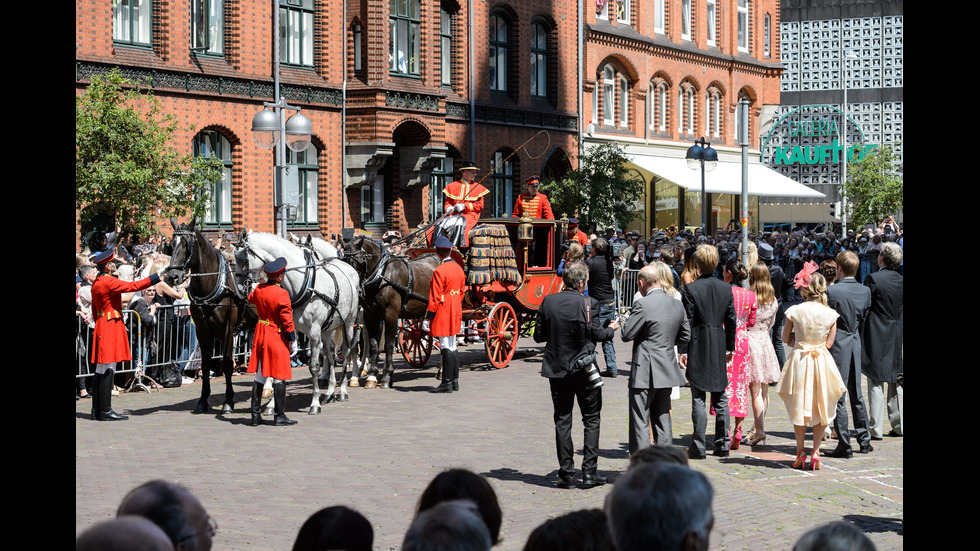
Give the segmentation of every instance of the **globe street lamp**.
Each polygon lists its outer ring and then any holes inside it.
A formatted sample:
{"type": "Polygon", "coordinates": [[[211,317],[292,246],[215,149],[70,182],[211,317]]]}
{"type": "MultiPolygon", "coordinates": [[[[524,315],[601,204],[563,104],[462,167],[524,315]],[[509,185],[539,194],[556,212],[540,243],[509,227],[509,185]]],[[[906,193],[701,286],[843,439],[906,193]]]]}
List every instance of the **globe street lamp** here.
{"type": "Polygon", "coordinates": [[[706,142],[703,135],[699,141],[695,141],[693,146],[688,149],[686,156],[688,167],[694,170],[701,169],[701,193],[702,233],[707,234],[706,214],[705,205],[706,201],[705,186],[705,171],[712,171],[716,168],[718,160],[717,152],[706,142]]]}

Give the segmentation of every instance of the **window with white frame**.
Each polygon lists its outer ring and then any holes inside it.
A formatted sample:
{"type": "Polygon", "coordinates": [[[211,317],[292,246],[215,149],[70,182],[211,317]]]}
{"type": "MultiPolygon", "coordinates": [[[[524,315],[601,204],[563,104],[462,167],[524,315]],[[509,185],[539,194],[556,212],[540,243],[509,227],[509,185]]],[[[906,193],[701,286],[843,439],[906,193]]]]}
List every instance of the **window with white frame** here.
{"type": "Polygon", "coordinates": [[[711,46],[716,46],[716,0],[707,0],[706,20],[707,40],[707,44],[711,46]]]}
{"type": "Polygon", "coordinates": [[[664,133],[666,128],[667,104],[667,87],[665,81],[658,79],[651,82],[650,92],[648,95],[650,104],[649,125],[651,132],[660,133],[664,133]]]}
{"type": "Polygon", "coordinates": [[[630,19],[631,15],[630,10],[630,0],[617,0],[617,19],[618,21],[628,25],[630,24],[630,19]]]}
{"type": "Polygon", "coordinates": [[[764,27],[764,58],[771,58],[771,14],[767,13],[765,16],[764,27]]]}
{"type": "Polygon", "coordinates": [[[220,160],[223,165],[222,176],[220,180],[212,183],[208,192],[210,196],[209,206],[206,210],[204,220],[207,224],[230,225],[232,221],[232,169],[233,165],[231,144],[222,134],[213,130],[205,130],[198,133],[194,138],[193,147],[195,156],[210,157],[220,160]]]}
{"type": "Polygon", "coordinates": [[[440,76],[442,86],[450,87],[452,84],[452,26],[454,14],[449,11],[445,5],[442,5],[440,13],[440,76]]]}
{"type": "Polygon", "coordinates": [[[596,6],[597,19],[604,20],[608,20],[609,18],[608,13],[610,0],[597,0],[597,8],[596,6]]]}
{"type": "Polygon", "coordinates": [[[152,13],[152,0],[115,0],[112,7],[113,29],[113,41],[117,43],[148,46],[151,44],[152,13]]]}
{"type": "Polygon", "coordinates": [[[621,76],[619,79],[620,114],[620,126],[623,128],[628,127],[629,121],[629,83],[625,76],[621,76]]]}
{"type": "Polygon", "coordinates": [[[490,86],[490,91],[507,92],[508,60],[508,22],[501,14],[493,14],[490,18],[489,70],[490,86]]]}
{"type": "Polygon", "coordinates": [[[693,28],[692,0],[682,0],[682,40],[691,40],[693,28]]]}
{"type": "Polygon", "coordinates": [[[531,48],[531,97],[547,97],[547,67],[548,61],[547,40],[548,38],[545,26],[537,22],[532,25],[531,48]]]}
{"type": "Polygon", "coordinates": [[[296,224],[315,224],[318,220],[318,212],[317,208],[318,200],[318,149],[312,144],[304,151],[298,153],[287,148],[287,164],[299,171],[299,185],[297,203],[297,217],[296,224]]]}
{"type": "Polygon", "coordinates": [[[605,124],[610,125],[614,124],[615,120],[615,96],[614,92],[615,86],[615,72],[612,66],[606,65],[603,70],[603,119],[605,124]]]}
{"type": "Polygon", "coordinates": [[[391,0],[389,14],[389,49],[390,71],[395,74],[416,76],[420,74],[420,0],[391,0]]]}
{"type": "Polygon", "coordinates": [[[749,6],[748,0],[738,0],[737,9],[737,27],[738,51],[749,52],[749,30],[748,26],[749,20],[749,6]]]}
{"type": "Polygon", "coordinates": [[[679,134],[694,135],[695,131],[696,100],[697,94],[694,86],[689,83],[683,83],[680,88],[679,95],[679,134]]]}
{"type": "Polygon", "coordinates": [[[668,0],[653,0],[654,6],[654,31],[659,34],[665,34],[665,2],[668,0]]]}
{"type": "Polygon", "coordinates": [[[219,55],[223,54],[224,26],[224,0],[191,0],[191,28],[192,48],[201,53],[219,55]]]}
{"type": "Polygon", "coordinates": [[[707,115],[705,122],[705,135],[720,138],[721,116],[721,98],[720,91],[715,88],[712,88],[707,91],[706,98],[707,115]]]}
{"type": "Polygon", "coordinates": [[[295,65],[312,67],[314,58],[313,47],[314,21],[314,11],[313,0],[280,0],[280,62],[295,65]]]}
{"type": "Polygon", "coordinates": [[[511,159],[503,160],[508,156],[503,150],[493,153],[490,166],[495,167],[492,173],[490,191],[484,207],[485,213],[488,209],[490,217],[511,217],[511,210],[514,203],[513,193],[514,175],[513,163],[511,159]]]}

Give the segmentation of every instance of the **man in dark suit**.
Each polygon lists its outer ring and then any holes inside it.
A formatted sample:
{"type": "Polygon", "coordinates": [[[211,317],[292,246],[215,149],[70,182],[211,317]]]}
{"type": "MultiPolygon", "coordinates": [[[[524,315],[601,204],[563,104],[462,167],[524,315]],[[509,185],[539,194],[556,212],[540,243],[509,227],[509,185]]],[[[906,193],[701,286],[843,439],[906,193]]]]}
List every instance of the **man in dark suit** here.
{"type": "Polygon", "coordinates": [[[834,426],[838,436],[838,444],[836,449],[824,454],[829,457],[850,458],[853,454],[848,427],[846,401],[849,396],[854,420],[854,435],[862,454],[873,451],[861,386],[862,360],[861,331],[871,304],[871,294],[869,289],[857,282],[855,278],[860,262],[856,254],[850,251],[841,251],[835,258],[841,278],[838,283],[827,288],[828,306],[839,313],[836,336],[830,351],[848,391],[838,401],[834,426]]]}
{"type": "Polygon", "coordinates": [[[686,285],[682,296],[692,335],[687,354],[681,356],[681,363],[686,367],[692,395],[692,418],[694,425],[694,435],[688,454],[691,459],[703,459],[706,455],[706,423],[705,398],[709,391],[716,419],[713,455],[726,458],[729,454],[729,413],[726,392],[727,382],[727,363],[731,361],[736,342],[736,319],[733,296],[730,286],[712,275],[718,263],[718,251],[714,246],[702,243],[695,250],[695,261],[699,274],[698,279],[686,285]]]}
{"type": "Polygon", "coordinates": [[[777,301],[778,307],[771,332],[771,338],[781,370],[785,362],[785,354],[782,339],[782,330],[785,319],[785,309],[782,304],[787,288],[791,286],[791,281],[780,266],[774,263],[774,251],[772,246],[765,242],[759,244],[758,251],[759,259],[766,265],[770,273],[770,279],[777,301]]]}
{"type": "Polygon", "coordinates": [[[872,439],[881,439],[883,435],[885,400],[887,400],[888,417],[892,428],[892,436],[903,436],[902,386],[898,384],[898,375],[903,372],[903,327],[901,321],[903,306],[903,276],[898,273],[903,257],[903,250],[896,243],[883,243],[878,260],[880,270],[865,277],[864,284],[871,290],[871,305],[863,333],[863,370],[868,379],[869,428],[872,439]],[[884,390],[886,381],[888,385],[887,399],[884,390]]]}
{"type": "Polygon", "coordinates": [[[673,346],[690,341],[690,326],[681,302],[667,295],[660,285],[659,269],[670,270],[663,262],[643,267],[638,274],[638,284],[642,299],[634,302],[630,315],[621,331],[622,339],[627,342],[634,341],[632,357],[633,361],[629,383],[630,409],[630,429],[629,450],[631,454],[650,445],[648,425],[653,417],[655,444],[670,445],[672,441],[672,426],[670,414],[670,395],[672,387],[684,385],[685,380],[673,346]]]}
{"type": "Polygon", "coordinates": [[[566,268],[563,275],[565,289],[559,293],[545,297],[538,312],[534,335],[535,342],[547,342],[543,357],[541,375],[549,379],[553,403],[557,454],[559,462],[559,487],[570,488],[574,483],[573,444],[571,434],[573,400],[577,399],[581,411],[584,428],[583,473],[583,484],[588,487],[604,484],[607,478],[597,475],[597,465],[601,407],[602,403],[601,386],[597,386],[587,377],[586,368],[577,360],[589,356],[595,362],[595,342],[611,339],[619,327],[615,319],[605,328],[600,326],[598,302],[593,298],[585,297],[583,293],[588,283],[588,267],[576,261],[566,268]]]}

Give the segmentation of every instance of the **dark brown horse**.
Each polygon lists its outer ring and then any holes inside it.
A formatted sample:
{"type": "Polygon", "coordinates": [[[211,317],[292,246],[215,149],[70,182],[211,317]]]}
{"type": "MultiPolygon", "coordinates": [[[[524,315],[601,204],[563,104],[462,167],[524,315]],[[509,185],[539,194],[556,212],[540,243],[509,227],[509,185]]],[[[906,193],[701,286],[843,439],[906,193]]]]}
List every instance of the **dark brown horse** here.
{"type": "Polygon", "coordinates": [[[195,219],[188,224],[179,224],[171,217],[171,223],[174,228],[173,248],[171,264],[167,270],[167,282],[175,286],[179,284],[187,277],[193,277],[188,290],[191,303],[191,311],[201,352],[202,368],[202,392],[193,412],[202,413],[209,411],[210,377],[213,372],[223,373],[226,381],[226,391],[221,413],[234,412],[234,392],[232,383],[235,325],[244,324],[254,328],[257,317],[237,288],[234,269],[195,226],[195,219]],[[221,356],[215,361],[213,352],[217,341],[221,342],[221,356]]]}
{"type": "Polygon", "coordinates": [[[370,338],[367,388],[373,387],[376,380],[382,388],[390,388],[393,371],[393,357],[399,319],[420,319],[424,317],[428,304],[429,288],[433,272],[439,265],[439,258],[433,254],[413,259],[393,255],[373,240],[358,236],[345,247],[344,259],[351,263],[360,276],[363,295],[361,302],[364,310],[365,326],[370,338]],[[377,361],[379,353],[379,341],[383,330],[386,359],[383,373],[379,380],[377,376],[377,361]]]}

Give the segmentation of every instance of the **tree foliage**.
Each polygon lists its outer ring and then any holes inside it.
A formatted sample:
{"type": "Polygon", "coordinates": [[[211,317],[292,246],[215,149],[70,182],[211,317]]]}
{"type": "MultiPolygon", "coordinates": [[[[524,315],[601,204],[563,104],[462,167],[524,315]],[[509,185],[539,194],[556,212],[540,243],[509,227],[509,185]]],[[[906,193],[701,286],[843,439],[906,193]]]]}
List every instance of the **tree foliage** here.
{"type": "Polygon", "coordinates": [[[622,147],[616,143],[604,143],[589,148],[579,159],[579,168],[568,172],[562,180],[553,180],[542,184],[542,190],[548,197],[556,216],[577,214],[582,221],[596,223],[598,228],[611,227],[622,227],[638,215],[635,203],[642,197],[644,184],[643,180],[631,174],[626,164],[628,160],[622,147]]]}
{"type": "Polygon", "coordinates": [[[886,215],[893,215],[903,208],[903,179],[896,169],[897,160],[891,146],[883,146],[874,150],[860,161],[848,163],[847,178],[845,185],[849,223],[859,226],[870,223],[877,225],[886,215]]]}
{"type": "Polygon", "coordinates": [[[114,71],[103,77],[94,76],[85,92],[76,97],[76,205],[82,224],[108,215],[124,230],[145,235],[152,233],[155,221],[161,217],[181,216],[189,212],[201,217],[209,204],[212,185],[222,177],[222,164],[214,158],[193,157],[190,153],[181,155],[172,145],[174,136],[182,127],[173,115],[163,114],[160,102],[152,93],[143,91],[135,84],[114,71]]]}

